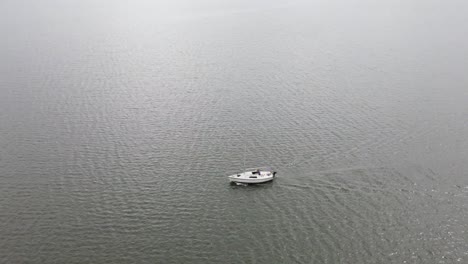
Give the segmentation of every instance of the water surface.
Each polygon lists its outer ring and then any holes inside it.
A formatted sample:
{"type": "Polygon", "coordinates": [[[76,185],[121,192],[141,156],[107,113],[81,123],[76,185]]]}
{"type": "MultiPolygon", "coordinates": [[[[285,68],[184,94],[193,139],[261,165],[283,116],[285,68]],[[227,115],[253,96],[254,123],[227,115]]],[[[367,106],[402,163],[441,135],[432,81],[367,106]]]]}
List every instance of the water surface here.
{"type": "Polygon", "coordinates": [[[262,1],[52,1],[23,1],[0,2],[0,199],[0,262],[9,263],[448,263],[468,263],[468,77],[466,73],[468,57],[468,6],[462,1],[262,1]],[[225,173],[242,169],[244,155],[248,167],[266,165],[275,166],[279,177],[272,183],[256,186],[230,186],[225,173]]]}

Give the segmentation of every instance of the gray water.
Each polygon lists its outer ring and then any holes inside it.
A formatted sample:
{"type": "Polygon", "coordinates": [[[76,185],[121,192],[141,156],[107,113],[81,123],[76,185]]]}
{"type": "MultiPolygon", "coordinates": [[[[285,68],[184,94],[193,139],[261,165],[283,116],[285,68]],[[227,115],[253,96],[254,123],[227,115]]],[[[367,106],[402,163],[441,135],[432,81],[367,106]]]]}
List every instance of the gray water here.
{"type": "Polygon", "coordinates": [[[331,1],[202,0],[198,1],[58,1],[2,1],[0,10],[0,263],[468,263],[468,5],[461,1],[373,1],[369,0],[331,1]],[[271,165],[279,172],[275,182],[256,186],[231,186],[226,173],[242,170],[244,156],[247,167],[271,165]]]}

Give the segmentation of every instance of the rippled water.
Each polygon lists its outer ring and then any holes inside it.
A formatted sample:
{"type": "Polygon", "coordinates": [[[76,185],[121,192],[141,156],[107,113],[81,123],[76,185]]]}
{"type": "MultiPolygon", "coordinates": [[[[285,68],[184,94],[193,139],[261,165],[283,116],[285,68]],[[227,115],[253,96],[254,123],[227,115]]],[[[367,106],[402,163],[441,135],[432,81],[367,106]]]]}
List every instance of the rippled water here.
{"type": "Polygon", "coordinates": [[[52,1],[5,1],[0,2],[0,201],[0,263],[420,263],[468,263],[468,28],[467,5],[461,1],[231,1],[52,1]],[[272,183],[255,186],[229,186],[225,173],[242,169],[244,154],[249,167],[269,164],[278,170],[278,178],[272,183]]]}

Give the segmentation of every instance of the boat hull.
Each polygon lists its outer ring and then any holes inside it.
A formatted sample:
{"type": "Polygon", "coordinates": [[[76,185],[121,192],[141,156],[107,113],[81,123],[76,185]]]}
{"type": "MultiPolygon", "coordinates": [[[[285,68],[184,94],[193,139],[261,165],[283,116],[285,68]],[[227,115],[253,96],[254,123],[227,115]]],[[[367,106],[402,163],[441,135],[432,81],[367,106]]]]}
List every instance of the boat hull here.
{"type": "Polygon", "coordinates": [[[263,183],[271,181],[274,179],[274,176],[268,177],[256,178],[252,178],[236,177],[234,174],[233,176],[229,176],[229,178],[230,182],[239,183],[254,184],[259,183],[263,183]]]}
{"type": "Polygon", "coordinates": [[[228,176],[230,182],[238,183],[249,184],[263,183],[271,181],[275,178],[276,172],[272,171],[271,169],[267,167],[262,167],[264,168],[254,168],[248,169],[244,172],[235,174],[228,176]]]}

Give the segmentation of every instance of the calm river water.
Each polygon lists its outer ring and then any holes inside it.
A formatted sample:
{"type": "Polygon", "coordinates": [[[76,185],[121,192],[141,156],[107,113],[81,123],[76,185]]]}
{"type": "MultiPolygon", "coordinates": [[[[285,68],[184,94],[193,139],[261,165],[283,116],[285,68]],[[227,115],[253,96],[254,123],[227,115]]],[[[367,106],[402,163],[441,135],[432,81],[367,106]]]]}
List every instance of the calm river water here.
{"type": "Polygon", "coordinates": [[[468,263],[468,5],[464,1],[320,0],[316,1],[214,0],[143,1],[3,0],[0,4],[0,242],[0,263],[468,263]],[[226,173],[242,170],[244,156],[247,167],[271,165],[279,172],[273,183],[254,186],[231,186],[226,173]]]}

